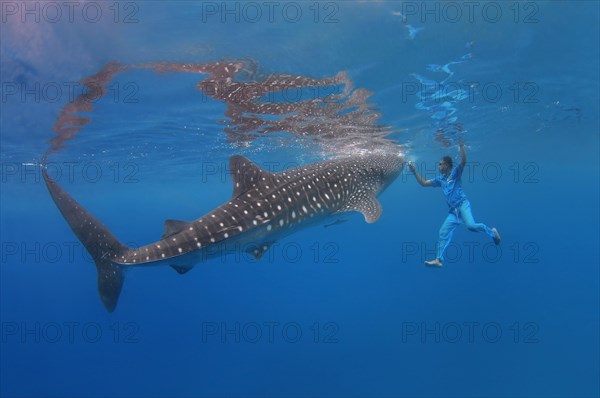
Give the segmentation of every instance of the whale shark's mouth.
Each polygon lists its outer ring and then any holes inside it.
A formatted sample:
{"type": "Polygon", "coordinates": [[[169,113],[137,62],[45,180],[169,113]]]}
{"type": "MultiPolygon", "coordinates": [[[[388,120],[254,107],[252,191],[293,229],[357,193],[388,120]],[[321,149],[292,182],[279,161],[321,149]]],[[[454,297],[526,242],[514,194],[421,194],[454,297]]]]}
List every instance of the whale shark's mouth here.
{"type": "Polygon", "coordinates": [[[364,89],[354,89],[352,82],[345,72],[339,72],[334,77],[315,78],[298,75],[280,74],[260,75],[255,63],[244,61],[193,63],[153,63],[125,65],[113,62],[106,65],[98,72],[82,80],[81,84],[87,88],[81,94],[65,105],[59,114],[53,129],[59,135],[51,141],[51,147],[43,158],[62,149],[67,142],[76,138],[83,128],[91,122],[95,104],[101,98],[110,95],[112,85],[118,75],[128,72],[150,70],[160,74],[197,74],[206,76],[197,82],[196,87],[204,96],[224,104],[225,108],[222,132],[226,134],[227,141],[233,144],[244,144],[265,137],[283,134],[304,139],[316,143],[329,155],[350,155],[365,150],[384,149],[398,152],[398,145],[386,137],[395,132],[388,126],[379,124],[380,115],[368,101],[372,93],[364,89]]]}

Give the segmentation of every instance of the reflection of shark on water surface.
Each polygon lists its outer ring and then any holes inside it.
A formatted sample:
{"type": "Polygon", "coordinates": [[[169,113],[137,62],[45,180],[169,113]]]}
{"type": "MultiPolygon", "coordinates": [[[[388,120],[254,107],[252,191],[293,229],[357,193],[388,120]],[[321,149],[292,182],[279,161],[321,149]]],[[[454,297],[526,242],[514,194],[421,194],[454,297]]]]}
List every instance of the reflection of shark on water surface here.
{"type": "Polygon", "coordinates": [[[377,222],[381,213],[381,207],[377,197],[400,173],[405,159],[396,152],[387,154],[377,153],[349,157],[317,163],[273,174],[260,168],[242,156],[234,156],[230,159],[231,173],[234,187],[231,199],[207,214],[192,222],[169,220],[165,221],[165,230],[161,240],[139,248],[129,248],[120,243],[103,224],[87,211],[67,193],[43,170],[44,179],[54,201],[78,238],[90,253],[96,264],[98,275],[98,290],[105,306],[110,312],[115,309],[124,280],[124,271],[131,266],[170,265],[180,273],[185,273],[201,260],[224,252],[218,248],[228,244],[237,244],[248,249],[256,258],[260,258],[272,243],[302,227],[324,221],[329,216],[343,212],[356,211],[361,212],[368,223],[377,222]]]}

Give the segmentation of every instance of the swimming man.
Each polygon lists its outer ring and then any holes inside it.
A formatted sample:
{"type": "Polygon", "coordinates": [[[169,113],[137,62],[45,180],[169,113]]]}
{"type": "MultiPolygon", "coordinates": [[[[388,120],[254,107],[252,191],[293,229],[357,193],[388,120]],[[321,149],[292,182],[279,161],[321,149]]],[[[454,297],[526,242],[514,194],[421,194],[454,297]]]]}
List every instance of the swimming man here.
{"type": "Polygon", "coordinates": [[[444,156],[439,163],[439,170],[441,175],[433,179],[424,180],[417,171],[413,163],[409,161],[409,167],[413,172],[420,185],[426,187],[442,187],[449,209],[449,213],[439,231],[439,240],[437,248],[437,257],[429,261],[425,261],[425,265],[442,267],[444,259],[444,253],[450,243],[454,231],[458,225],[464,223],[469,230],[475,232],[484,232],[493,238],[496,245],[500,244],[500,236],[496,228],[490,228],[482,223],[476,223],[472,215],[470,203],[462,189],[461,177],[466,161],[466,151],[464,145],[460,144],[461,157],[461,164],[453,168],[453,159],[449,156],[444,156]]]}

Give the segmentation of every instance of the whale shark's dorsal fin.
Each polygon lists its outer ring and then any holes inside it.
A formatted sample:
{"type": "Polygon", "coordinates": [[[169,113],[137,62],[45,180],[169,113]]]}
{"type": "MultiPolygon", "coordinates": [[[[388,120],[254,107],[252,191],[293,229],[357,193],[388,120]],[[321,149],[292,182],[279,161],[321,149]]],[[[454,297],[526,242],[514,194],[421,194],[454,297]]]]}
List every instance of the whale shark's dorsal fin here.
{"type": "Polygon", "coordinates": [[[355,211],[362,213],[367,223],[375,223],[380,217],[382,212],[382,208],[380,203],[376,197],[375,194],[367,192],[363,192],[353,195],[348,201],[348,203],[344,209],[340,210],[340,212],[355,211]]]}
{"type": "Polygon", "coordinates": [[[230,158],[230,170],[234,186],[233,197],[237,197],[250,189],[259,185],[267,185],[273,178],[273,174],[261,168],[245,157],[240,155],[235,155],[230,158]]]}
{"type": "Polygon", "coordinates": [[[165,220],[165,226],[163,234],[161,239],[165,239],[176,234],[180,232],[190,225],[190,223],[186,221],[176,220],[168,219],[170,220],[165,220]]]}

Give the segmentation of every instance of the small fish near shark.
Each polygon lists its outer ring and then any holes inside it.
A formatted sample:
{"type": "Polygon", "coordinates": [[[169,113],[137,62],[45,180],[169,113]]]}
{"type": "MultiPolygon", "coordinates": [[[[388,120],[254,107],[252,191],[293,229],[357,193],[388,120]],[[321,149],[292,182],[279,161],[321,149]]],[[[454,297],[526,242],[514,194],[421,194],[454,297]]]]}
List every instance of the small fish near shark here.
{"type": "Polygon", "coordinates": [[[348,221],[347,219],[338,219],[334,221],[326,224],[325,223],[324,228],[327,228],[332,226],[337,225],[344,223],[348,221]]]}
{"type": "Polygon", "coordinates": [[[126,270],[131,267],[143,267],[153,265],[169,265],[181,274],[189,271],[194,265],[210,256],[206,252],[219,253],[213,247],[229,242],[252,243],[252,254],[259,259],[273,242],[292,233],[302,227],[322,222],[329,217],[339,217],[339,213],[354,211],[361,212],[368,224],[378,220],[382,210],[377,197],[401,173],[405,160],[398,152],[358,155],[321,162],[276,173],[271,173],[259,167],[243,156],[236,155],[230,158],[230,167],[233,184],[233,194],[230,200],[194,221],[166,220],[163,237],[156,242],[137,248],[127,247],[114,237],[108,228],[99,221],[65,191],[48,174],[46,168],[41,168],[44,180],[54,202],[75,234],[95,261],[98,277],[98,289],[102,301],[109,313],[115,310],[123,284],[126,270]]]}

